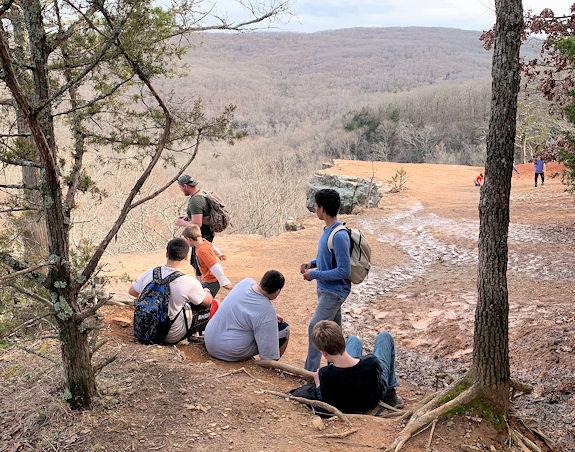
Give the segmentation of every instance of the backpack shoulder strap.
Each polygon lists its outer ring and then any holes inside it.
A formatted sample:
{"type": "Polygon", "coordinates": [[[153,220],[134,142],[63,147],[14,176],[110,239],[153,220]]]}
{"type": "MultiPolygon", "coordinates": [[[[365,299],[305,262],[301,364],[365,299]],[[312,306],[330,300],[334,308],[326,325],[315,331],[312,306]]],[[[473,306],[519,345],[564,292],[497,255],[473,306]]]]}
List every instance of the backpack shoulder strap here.
{"type": "Polygon", "coordinates": [[[161,267],[159,266],[160,267],[155,267],[153,270],[153,282],[157,284],[161,284],[162,280],[161,271],[161,267]]]}
{"type": "Polygon", "coordinates": [[[170,283],[179,277],[184,275],[185,274],[180,271],[174,271],[164,278],[161,282],[162,285],[166,285],[170,283]]]}
{"type": "Polygon", "coordinates": [[[333,253],[333,240],[336,233],[342,230],[346,230],[347,229],[345,225],[343,223],[342,225],[338,225],[330,234],[327,241],[327,246],[329,251],[333,253]]]}

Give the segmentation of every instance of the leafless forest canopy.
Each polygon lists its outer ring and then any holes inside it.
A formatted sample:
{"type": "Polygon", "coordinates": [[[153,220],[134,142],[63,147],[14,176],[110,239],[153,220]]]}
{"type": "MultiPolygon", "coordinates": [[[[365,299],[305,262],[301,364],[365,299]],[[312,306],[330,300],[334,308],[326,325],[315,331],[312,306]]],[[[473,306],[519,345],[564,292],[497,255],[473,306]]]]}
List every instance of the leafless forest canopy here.
{"type": "MultiPolygon", "coordinates": [[[[190,49],[179,63],[183,77],[161,81],[161,89],[177,102],[191,102],[200,97],[209,113],[217,113],[227,104],[237,105],[236,118],[249,135],[234,145],[204,143],[197,158],[187,172],[198,178],[205,189],[217,191],[229,206],[233,216],[233,225],[228,232],[271,234],[280,232],[286,219],[305,214],[305,187],[312,173],[326,160],[338,157],[413,162],[483,165],[490,94],[491,53],[483,49],[477,32],[436,28],[374,28],[370,29],[350,29],[309,34],[266,32],[238,34],[214,33],[188,36],[190,49]]],[[[110,248],[111,252],[156,248],[177,231],[172,226],[173,218],[185,210],[186,199],[175,188],[137,210],[110,248]]],[[[76,215],[73,234],[77,242],[83,237],[99,238],[113,217],[107,213],[118,209],[128,185],[130,168],[100,167],[95,161],[91,169],[109,196],[102,201],[86,197],[76,215]]],[[[164,174],[155,174],[146,186],[149,191],[166,179],[170,168],[166,166],[164,174]]],[[[532,55],[536,50],[531,46],[525,51],[532,55]]]]}

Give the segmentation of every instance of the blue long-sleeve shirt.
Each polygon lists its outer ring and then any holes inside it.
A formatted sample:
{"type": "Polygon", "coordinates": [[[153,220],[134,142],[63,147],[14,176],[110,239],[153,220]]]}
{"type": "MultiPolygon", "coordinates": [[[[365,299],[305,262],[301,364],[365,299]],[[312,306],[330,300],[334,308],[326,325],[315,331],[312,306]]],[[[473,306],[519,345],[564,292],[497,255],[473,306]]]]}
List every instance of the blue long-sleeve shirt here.
{"type": "Polygon", "coordinates": [[[317,288],[337,293],[342,296],[347,297],[351,289],[351,285],[349,278],[351,270],[350,257],[350,239],[348,233],[344,230],[337,232],[333,239],[333,250],[335,257],[336,267],[333,268],[332,254],[329,250],[327,244],[328,238],[330,234],[341,222],[337,221],[328,228],[324,228],[323,232],[319,239],[316,259],[311,261],[312,268],[318,268],[310,272],[310,277],[317,280],[317,288]]]}

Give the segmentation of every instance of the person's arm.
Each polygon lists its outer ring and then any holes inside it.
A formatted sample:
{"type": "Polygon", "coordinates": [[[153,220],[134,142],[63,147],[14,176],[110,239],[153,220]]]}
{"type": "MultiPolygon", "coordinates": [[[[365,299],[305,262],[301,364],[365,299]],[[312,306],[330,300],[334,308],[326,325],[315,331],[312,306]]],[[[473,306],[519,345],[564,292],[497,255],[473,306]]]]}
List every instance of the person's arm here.
{"type": "Polygon", "coordinates": [[[226,259],[226,255],[222,254],[222,253],[216,245],[212,243],[212,247],[217,258],[221,260],[221,261],[225,261],[226,259]]]}
{"type": "Polygon", "coordinates": [[[217,279],[221,287],[223,287],[229,290],[233,287],[230,280],[227,278],[220,263],[215,263],[211,268],[210,266],[210,270],[214,275],[217,279]]]}
{"type": "Polygon", "coordinates": [[[254,327],[254,336],[257,346],[260,359],[265,360],[279,360],[280,356],[279,345],[278,324],[275,318],[266,321],[254,327]]]}
{"type": "Polygon", "coordinates": [[[129,289],[128,292],[130,296],[138,298],[140,294],[135,288],[133,284],[129,289]]]}
{"type": "Polygon", "coordinates": [[[200,305],[207,306],[211,305],[213,298],[211,294],[208,289],[206,289],[206,293],[200,305]]]}
{"type": "Polygon", "coordinates": [[[203,218],[202,214],[193,214],[190,220],[186,220],[185,217],[181,216],[176,219],[174,223],[175,226],[181,227],[185,227],[190,226],[194,224],[196,224],[201,227],[202,225],[202,218],[203,218]]]}
{"type": "Polygon", "coordinates": [[[327,281],[332,281],[336,280],[349,279],[351,271],[350,254],[350,238],[346,231],[338,231],[333,238],[333,251],[335,255],[336,264],[336,268],[323,271],[313,270],[309,272],[309,277],[312,279],[327,281]]]}

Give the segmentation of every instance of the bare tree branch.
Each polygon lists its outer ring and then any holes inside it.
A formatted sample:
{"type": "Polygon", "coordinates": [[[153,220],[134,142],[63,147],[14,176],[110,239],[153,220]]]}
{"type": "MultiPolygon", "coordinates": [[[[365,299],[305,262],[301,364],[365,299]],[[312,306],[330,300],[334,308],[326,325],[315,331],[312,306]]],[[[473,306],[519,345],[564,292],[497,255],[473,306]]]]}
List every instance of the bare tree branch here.
{"type": "Polygon", "coordinates": [[[163,186],[159,189],[153,193],[137,201],[131,205],[131,209],[132,209],[154,198],[163,192],[177,180],[183,173],[196,157],[201,139],[201,128],[197,134],[194,152],[185,164],[181,168],[175,176],[171,179],[163,186]]]}
{"type": "Polygon", "coordinates": [[[38,186],[28,186],[24,184],[0,184],[0,188],[13,189],[23,189],[34,190],[38,190],[41,188],[38,186]]]}
{"type": "Polygon", "coordinates": [[[13,99],[11,98],[0,98],[0,105],[14,107],[12,108],[16,108],[16,105],[13,99]]]}
{"type": "Polygon", "coordinates": [[[22,270],[3,276],[0,277],[0,285],[4,284],[9,281],[15,278],[29,273],[39,269],[43,267],[53,265],[49,262],[43,262],[45,263],[38,264],[22,270]]]}
{"type": "Polygon", "coordinates": [[[36,322],[37,321],[52,315],[51,313],[46,313],[39,315],[21,324],[17,327],[12,330],[7,334],[4,336],[7,338],[13,335],[18,331],[25,327],[30,325],[36,322]]]}
{"type": "Polygon", "coordinates": [[[1,5],[0,8],[0,16],[10,9],[14,1],[15,0],[4,0],[1,5]]]}
{"type": "Polygon", "coordinates": [[[0,213],[23,212],[30,211],[39,211],[42,209],[38,209],[26,207],[15,207],[17,208],[4,209],[0,210],[0,213]]]}
{"type": "Polygon", "coordinates": [[[74,314],[74,319],[79,322],[94,314],[98,309],[104,305],[109,302],[112,297],[113,296],[110,296],[103,298],[98,302],[85,310],[79,313],[74,314]]]}
{"type": "Polygon", "coordinates": [[[54,307],[51,301],[32,292],[31,292],[24,288],[14,283],[11,283],[8,285],[17,291],[43,304],[50,309],[50,313],[54,315],[54,307]]]}
{"type": "MultiPolygon", "coordinates": [[[[68,91],[70,87],[78,84],[85,76],[89,74],[104,57],[122,31],[124,25],[129,18],[135,5],[135,3],[122,20],[112,28],[112,33],[98,53],[86,67],[75,77],[71,81],[60,87],[60,89],[53,94],[51,98],[47,100],[41,105],[34,109],[33,114],[36,115],[67,91],[68,91]]],[[[84,18],[87,17],[83,14],[84,18]]]]}
{"type": "Polygon", "coordinates": [[[41,168],[42,166],[41,164],[36,162],[23,160],[13,159],[5,159],[1,157],[0,158],[0,162],[2,162],[6,164],[19,166],[34,167],[41,168]]]}

